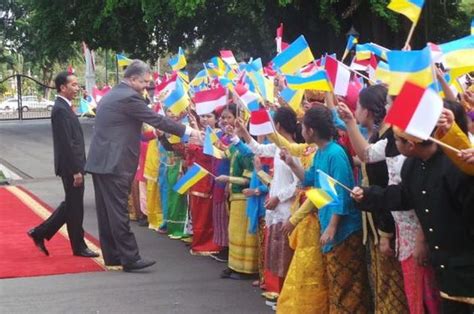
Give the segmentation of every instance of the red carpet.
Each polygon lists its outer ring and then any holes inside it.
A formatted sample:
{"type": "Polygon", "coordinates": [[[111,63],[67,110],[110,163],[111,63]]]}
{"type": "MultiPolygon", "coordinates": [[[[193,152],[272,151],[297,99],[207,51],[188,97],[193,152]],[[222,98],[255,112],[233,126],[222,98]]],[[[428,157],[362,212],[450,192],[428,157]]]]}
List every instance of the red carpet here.
{"type": "MultiPolygon", "coordinates": [[[[101,258],[93,259],[73,256],[64,226],[50,241],[44,241],[50,253],[49,257],[40,252],[26,233],[29,229],[37,225],[47,218],[52,209],[32,194],[21,187],[8,186],[10,187],[0,187],[0,278],[26,277],[58,274],[100,271],[104,270],[101,258]]],[[[96,240],[87,235],[86,242],[91,249],[98,251],[96,240]]]]}

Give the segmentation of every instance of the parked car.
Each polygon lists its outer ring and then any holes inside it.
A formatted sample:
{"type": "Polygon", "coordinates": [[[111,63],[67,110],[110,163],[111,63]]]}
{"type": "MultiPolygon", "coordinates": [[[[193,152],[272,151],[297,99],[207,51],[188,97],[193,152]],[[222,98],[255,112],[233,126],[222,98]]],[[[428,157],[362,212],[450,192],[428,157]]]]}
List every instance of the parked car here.
{"type": "MultiPolygon", "coordinates": [[[[22,112],[26,112],[33,109],[46,109],[50,112],[53,108],[54,102],[49,100],[39,100],[37,96],[22,96],[22,112]]],[[[18,110],[18,98],[10,98],[0,103],[0,110],[11,111],[18,110]]]]}

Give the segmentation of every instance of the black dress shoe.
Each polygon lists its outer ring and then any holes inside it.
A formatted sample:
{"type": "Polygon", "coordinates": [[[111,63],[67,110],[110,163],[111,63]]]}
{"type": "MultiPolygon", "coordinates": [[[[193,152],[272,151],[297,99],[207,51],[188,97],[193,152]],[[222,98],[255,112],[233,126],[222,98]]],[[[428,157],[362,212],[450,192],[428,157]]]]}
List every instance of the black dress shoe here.
{"type": "Polygon", "coordinates": [[[39,250],[47,256],[49,256],[49,253],[45,246],[43,238],[39,238],[36,234],[35,231],[35,227],[27,232],[27,235],[33,240],[35,245],[37,246],[39,250]]]}
{"type": "Polygon", "coordinates": [[[126,272],[131,272],[131,271],[143,269],[153,265],[157,262],[156,261],[144,259],[141,259],[133,263],[129,264],[123,266],[123,271],[126,272]]]}
{"type": "Polygon", "coordinates": [[[99,254],[93,251],[88,248],[86,248],[81,251],[77,252],[73,252],[75,253],[73,255],[77,256],[86,257],[90,257],[92,258],[99,257],[99,254]]]}

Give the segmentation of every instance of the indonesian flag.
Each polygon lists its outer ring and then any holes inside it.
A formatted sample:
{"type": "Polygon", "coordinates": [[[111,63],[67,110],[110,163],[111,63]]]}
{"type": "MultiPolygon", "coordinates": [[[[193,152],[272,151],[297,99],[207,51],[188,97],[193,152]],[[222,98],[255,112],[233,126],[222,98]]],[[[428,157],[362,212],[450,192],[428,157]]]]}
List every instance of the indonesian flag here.
{"type": "Polygon", "coordinates": [[[198,115],[202,115],[207,114],[213,112],[217,108],[226,105],[228,98],[227,89],[220,87],[222,88],[213,89],[197,92],[194,97],[193,100],[196,106],[196,111],[198,115]]]}
{"type": "Polygon", "coordinates": [[[283,23],[280,23],[280,25],[277,29],[276,31],[276,35],[275,42],[276,40],[277,53],[279,53],[286,49],[289,45],[288,43],[282,41],[283,33],[283,23]]]}
{"type": "Polygon", "coordinates": [[[265,135],[273,133],[274,129],[272,124],[271,119],[267,110],[263,108],[259,108],[261,109],[251,112],[249,127],[249,133],[254,136],[265,135]]]}
{"type": "Polygon", "coordinates": [[[369,58],[369,63],[367,66],[367,72],[370,79],[375,81],[375,76],[376,70],[378,66],[377,58],[372,53],[370,60],[369,58]]]}
{"type": "Polygon", "coordinates": [[[329,78],[333,86],[335,94],[341,96],[346,96],[349,86],[351,74],[349,70],[342,65],[338,60],[328,55],[325,62],[325,68],[329,78]]]}
{"type": "Polygon", "coordinates": [[[429,48],[431,53],[432,61],[436,63],[441,63],[442,61],[443,54],[440,47],[434,43],[428,42],[427,45],[429,48]]]}
{"type": "Polygon", "coordinates": [[[354,57],[351,63],[350,68],[357,71],[367,71],[367,69],[372,59],[370,58],[363,60],[357,60],[356,57],[354,57]]]}
{"type": "Polygon", "coordinates": [[[315,61],[317,62],[312,62],[302,68],[301,71],[302,76],[306,77],[311,75],[318,71],[320,66],[321,66],[321,64],[320,62],[319,65],[317,61],[321,59],[319,59],[315,61]]]}
{"type": "Polygon", "coordinates": [[[177,73],[175,71],[172,76],[166,79],[160,84],[155,86],[155,94],[158,95],[165,92],[174,90],[176,86],[177,73]]]}
{"type": "Polygon", "coordinates": [[[437,92],[430,88],[424,88],[410,82],[406,82],[403,86],[399,94],[395,100],[386,117],[385,122],[396,126],[400,128],[410,135],[420,138],[424,140],[428,139],[435,127],[443,109],[443,102],[437,92]]]}
{"type": "Polygon", "coordinates": [[[238,64],[231,50],[221,50],[220,53],[220,55],[223,61],[229,65],[231,66],[238,65],[238,64]]]}
{"type": "Polygon", "coordinates": [[[256,111],[260,109],[259,100],[258,94],[255,93],[249,90],[245,85],[241,84],[237,84],[234,89],[236,98],[237,98],[236,101],[242,105],[250,111],[256,111]]]}
{"type": "Polygon", "coordinates": [[[107,85],[100,89],[99,89],[95,86],[93,87],[92,92],[92,96],[97,104],[99,102],[111,89],[111,87],[107,85]]]}

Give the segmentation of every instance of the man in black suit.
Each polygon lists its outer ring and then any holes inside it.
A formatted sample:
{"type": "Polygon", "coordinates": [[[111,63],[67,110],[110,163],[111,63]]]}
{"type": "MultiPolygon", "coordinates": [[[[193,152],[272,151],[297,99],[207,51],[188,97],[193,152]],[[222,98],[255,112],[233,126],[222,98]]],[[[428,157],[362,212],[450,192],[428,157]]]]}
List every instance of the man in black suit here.
{"type": "Polygon", "coordinates": [[[83,132],[78,119],[71,107],[71,101],[76,97],[79,87],[76,76],[67,72],[60,72],[55,79],[55,84],[58,94],[51,115],[54,150],[55,174],[61,177],[65,193],[65,199],[46,221],[29,231],[28,235],[32,238],[35,244],[44,254],[49,255],[44,243],[44,239],[50,240],[62,226],[66,222],[73,254],[77,256],[90,257],[98,257],[99,255],[88,248],[84,240],[83,219],[84,170],[85,160],[85,150],[83,132]]]}
{"type": "Polygon", "coordinates": [[[143,93],[151,80],[151,70],[147,64],[139,60],[135,60],[126,68],[123,81],[102,98],[98,105],[95,122],[95,128],[86,165],[86,171],[92,174],[94,185],[100,240],[104,261],[107,266],[117,266],[122,265],[125,272],[144,268],[153,265],[156,261],[141,259],[135,237],[131,230],[127,207],[128,203],[128,197],[138,164],[139,152],[139,144],[142,124],[145,123],[169,133],[181,136],[185,134],[200,138],[199,132],[155,113],[147,106],[143,93]]]}

